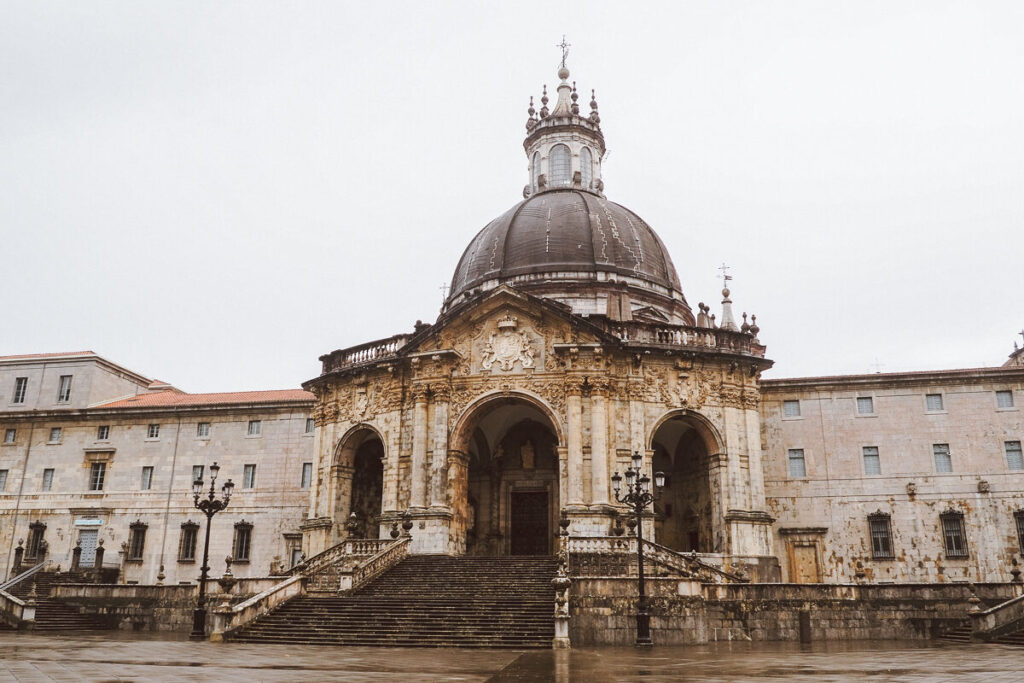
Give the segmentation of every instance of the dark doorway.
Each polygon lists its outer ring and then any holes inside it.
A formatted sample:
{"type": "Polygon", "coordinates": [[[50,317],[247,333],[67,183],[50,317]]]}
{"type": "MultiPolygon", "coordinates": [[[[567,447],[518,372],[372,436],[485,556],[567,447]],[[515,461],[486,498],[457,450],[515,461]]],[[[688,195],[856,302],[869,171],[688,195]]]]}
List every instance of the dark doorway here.
{"type": "Polygon", "coordinates": [[[510,525],[511,529],[510,550],[511,555],[549,555],[549,537],[548,492],[514,492],[510,493],[510,525]]]}

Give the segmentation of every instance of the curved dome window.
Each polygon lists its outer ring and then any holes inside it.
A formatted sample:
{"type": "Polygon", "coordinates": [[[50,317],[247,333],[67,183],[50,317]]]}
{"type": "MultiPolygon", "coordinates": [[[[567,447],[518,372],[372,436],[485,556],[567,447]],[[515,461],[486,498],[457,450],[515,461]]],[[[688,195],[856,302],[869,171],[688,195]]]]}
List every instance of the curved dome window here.
{"type": "Polygon", "coordinates": [[[553,187],[568,186],[570,184],[571,172],[571,154],[569,149],[566,145],[560,144],[551,148],[549,157],[550,185],[553,187]]]}
{"type": "Polygon", "coordinates": [[[540,171],[540,153],[534,153],[532,160],[532,187],[534,190],[538,190],[540,171]]]}
{"type": "Polygon", "coordinates": [[[580,154],[581,178],[583,188],[590,189],[593,177],[593,164],[591,152],[588,147],[583,147],[580,154]]]}

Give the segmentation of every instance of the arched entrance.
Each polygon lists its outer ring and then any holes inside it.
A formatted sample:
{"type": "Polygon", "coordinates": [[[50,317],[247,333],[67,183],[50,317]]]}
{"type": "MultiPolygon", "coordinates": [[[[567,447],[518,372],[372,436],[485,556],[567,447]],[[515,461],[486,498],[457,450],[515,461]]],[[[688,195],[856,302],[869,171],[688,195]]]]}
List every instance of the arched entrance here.
{"type": "Polygon", "coordinates": [[[459,449],[468,456],[466,497],[464,508],[466,553],[473,555],[548,555],[552,553],[559,508],[559,442],[554,425],[546,409],[530,397],[502,396],[477,405],[457,431],[459,449]]]}
{"type": "Polygon", "coordinates": [[[655,539],[658,543],[679,551],[718,552],[722,543],[721,534],[715,534],[714,511],[716,507],[711,495],[711,461],[718,452],[717,441],[710,428],[694,415],[680,412],[663,420],[655,429],[652,440],[653,458],[653,470],[666,473],[666,485],[656,506],[655,539]]]}
{"type": "Polygon", "coordinates": [[[348,432],[339,444],[332,473],[334,478],[335,500],[335,510],[334,519],[337,532],[345,531],[344,535],[350,535],[346,525],[353,524],[355,531],[350,536],[357,538],[378,538],[380,533],[380,517],[382,510],[384,444],[379,434],[369,426],[361,425],[348,432]]]}

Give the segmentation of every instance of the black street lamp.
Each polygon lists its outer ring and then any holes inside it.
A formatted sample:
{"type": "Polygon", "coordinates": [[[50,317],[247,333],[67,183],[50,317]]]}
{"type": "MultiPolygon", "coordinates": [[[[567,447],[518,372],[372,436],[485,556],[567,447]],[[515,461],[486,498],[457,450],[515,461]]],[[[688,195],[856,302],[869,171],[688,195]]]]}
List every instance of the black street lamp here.
{"type": "MultiPolygon", "coordinates": [[[[638,572],[638,602],[636,647],[652,647],[650,631],[650,616],[648,612],[645,589],[642,519],[645,509],[655,501],[657,494],[650,491],[651,478],[642,473],[642,455],[636,450],[632,457],[632,466],[625,471],[626,487],[625,493],[620,496],[623,477],[616,472],[612,478],[615,499],[619,502],[631,506],[636,523],[638,572]]],[[[665,481],[664,472],[655,472],[655,486],[658,492],[664,487],[665,481]]]]}
{"type": "Polygon", "coordinates": [[[193,481],[194,506],[205,514],[207,519],[203,559],[201,570],[200,589],[196,607],[193,613],[193,628],[190,634],[190,640],[206,640],[206,582],[209,569],[208,563],[209,555],[210,528],[213,516],[227,507],[229,502],[234,485],[230,478],[222,486],[223,500],[216,499],[216,479],[220,469],[215,461],[209,468],[211,477],[208,495],[203,497],[204,482],[201,477],[193,481]]]}

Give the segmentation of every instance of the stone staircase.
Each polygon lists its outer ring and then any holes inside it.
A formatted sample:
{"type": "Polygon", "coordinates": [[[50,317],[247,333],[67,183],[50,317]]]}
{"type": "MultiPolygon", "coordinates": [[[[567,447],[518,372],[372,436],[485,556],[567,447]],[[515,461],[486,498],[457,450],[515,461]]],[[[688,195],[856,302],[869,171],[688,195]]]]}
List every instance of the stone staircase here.
{"type": "Polygon", "coordinates": [[[414,647],[550,648],[554,633],[554,590],[551,583],[557,569],[553,557],[461,557],[420,555],[408,557],[352,595],[341,597],[297,597],[228,637],[237,642],[259,642],[414,647]]]}
{"type": "Polygon", "coordinates": [[[23,600],[28,600],[34,584],[36,605],[34,631],[83,631],[106,630],[111,627],[101,618],[90,615],[80,614],[77,608],[71,607],[49,597],[54,586],[58,583],[75,579],[72,576],[51,571],[41,571],[9,588],[8,593],[23,600]]]}

